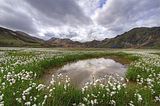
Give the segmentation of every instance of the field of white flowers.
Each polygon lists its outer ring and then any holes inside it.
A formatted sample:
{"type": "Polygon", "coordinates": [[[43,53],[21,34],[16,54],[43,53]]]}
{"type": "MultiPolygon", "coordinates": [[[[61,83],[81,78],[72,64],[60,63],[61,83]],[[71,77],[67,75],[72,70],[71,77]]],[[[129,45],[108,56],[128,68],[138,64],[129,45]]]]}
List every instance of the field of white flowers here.
{"type": "Polygon", "coordinates": [[[0,47],[0,102],[0,106],[7,105],[5,106],[12,105],[38,106],[57,105],[75,105],[79,106],[96,105],[128,105],[132,106],[143,105],[160,105],[160,50],[130,49],[81,49],[69,49],[47,48],[18,48],[4,47],[0,47]],[[69,76],[64,77],[61,73],[55,77],[54,74],[49,86],[44,83],[40,83],[41,76],[46,72],[48,68],[55,67],[63,64],[64,62],[91,57],[98,57],[107,55],[116,55],[125,56],[126,58],[134,60],[130,65],[125,78],[117,76],[117,78],[110,76],[105,75],[103,78],[98,79],[94,79],[93,75],[94,82],[88,82],[81,88],[71,85],[69,76]]]}

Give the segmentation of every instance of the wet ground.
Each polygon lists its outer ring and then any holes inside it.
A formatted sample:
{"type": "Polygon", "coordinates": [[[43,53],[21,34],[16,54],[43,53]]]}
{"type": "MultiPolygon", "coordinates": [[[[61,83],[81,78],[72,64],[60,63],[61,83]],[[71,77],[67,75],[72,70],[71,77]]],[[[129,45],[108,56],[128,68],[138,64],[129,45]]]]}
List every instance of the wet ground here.
{"type": "Polygon", "coordinates": [[[48,73],[47,73],[43,76],[41,80],[48,84],[49,84],[50,80],[51,81],[53,73],[56,77],[57,74],[62,73],[65,77],[67,74],[70,79],[71,77],[71,82],[75,84],[80,86],[86,84],[84,83],[93,81],[93,77],[92,77],[93,75],[95,79],[102,77],[106,76],[104,75],[110,76],[110,75],[114,76],[116,73],[124,78],[126,70],[128,69],[128,65],[129,65],[131,61],[122,57],[116,56],[108,56],[106,57],[99,58],[95,58],[89,59],[79,60],[75,62],[71,62],[66,64],[61,67],[56,67],[49,69],[48,73]]]}

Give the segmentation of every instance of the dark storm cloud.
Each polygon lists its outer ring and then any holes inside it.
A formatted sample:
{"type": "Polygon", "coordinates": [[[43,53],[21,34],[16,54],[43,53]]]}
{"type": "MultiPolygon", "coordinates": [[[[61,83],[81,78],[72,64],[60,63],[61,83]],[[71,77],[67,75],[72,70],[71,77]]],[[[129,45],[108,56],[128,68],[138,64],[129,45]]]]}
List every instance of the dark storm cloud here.
{"type": "MultiPolygon", "coordinates": [[[[15,1],[7,0],[1,0],[0,9],[0,25],[14,30],[18,30],[23,31],[32,35],[39,36],[39,33],[42,33],[47,37],[49,37],[48,34],[44,34],[45,33],[49,31],[45,31],[44,30],[47,30],[52,27],[54,28],[64,26],[64,25],[70,27],[80,27],[91,24],[92,23],[91,18],[86,16],[74,0],[21,0],[13,0],[15,1]],[[44,31],[45,32],[42,32],[42,30],[44,31]]],[[[74,36],[74,34],[70,34],[72,35],[67,35],[68,37],[70,36],[74,36]]]]}
{"type": "Polygon", "coordinates": [[[70,33],[65,36],[68,38],[72,38],[77,36],[79,35],[75,32],[68,32],[70,33]]]}
{"type": "Polygon", "coordinates": [[[47,37],[55,37],[55,36],[54,32],[48,32],[44,34],[46,38],[47,37]]]}
{"type": "Polygon", "coordinates": [[[8,28],[14,29],[15,30],[19,30],[30,33],[36,33],[37,31],[36,26],[35,28],[34,23],[31,17],[27,14],[22,11],[24,10],[19,10],[17,7],[17,5],[14,5],[14,2],[10,3],[8,3],[8,0],[6,1],[6,5],[2,5],[1,3],[0,8],[1,8],[0,13],[0,25],[4,26],[8,28]]]}
{"type": "Polygon", "coordinates": [[[68,32],[66,33],[60,33],[58,34],[60,38],[70,38],[71,39],[75,37],[80,36],[75,32],[68,32]]]}
{"type": "Polygon", "coordinates": [[[58,38],[55,34],[54,32],[48,32],[44,33],[45,36],[41,37],[45,40],[48,40],[53,37],[58,38]]]}
{"type": "Polygon", "coordinates": [[[89,17],[85,16],[85,14],[83,12],[74,0],[24,0],[37,10],[38,15],[39,13],[39,18],[42,23],[44,21],[40,19],[45,19],[47,23],[45,24],[49,24],[54,25],[54,23],[57,25],[58,25],[58,23],[62,25],[65,24],[76,26],[78,25],[78,26],[82,24],[89,24],[91,23],[91,19],[89,17]],[[58,22],[57,24],[55,23],[58,22]],[[55,22],[53,22],[54,20],[55,22]]]}

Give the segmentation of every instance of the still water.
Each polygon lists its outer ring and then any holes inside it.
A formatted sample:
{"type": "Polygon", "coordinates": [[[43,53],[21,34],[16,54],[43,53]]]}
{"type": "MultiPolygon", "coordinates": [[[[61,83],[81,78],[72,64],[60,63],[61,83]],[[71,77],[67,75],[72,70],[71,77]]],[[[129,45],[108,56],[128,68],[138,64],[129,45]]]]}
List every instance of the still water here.
{"type": "Polygon", "coordinates": [[[128,67],[129,61],[123,58],[115,57],[104,57],[100,58],[95,58],[91,59],[79,60],[75,62],[69,63],[61,67],[57,68],[53,68],[49,70],[49,73],[44,75],[42,79],[47,83],[49,83],[51,80],[53,73],[56,77],[57,74],[62,73],[65,77],[67,74],[70,79],[71,77],[71,82],[76,84],[77,85],[83,85],[87,82],[91,82],[93,79],[92,75],[93,77],[94,75],[95,79],[102,77],[104,77],[106,75],[112,75],[114,76],[116,72],[119,76],[125,76],[125,73],[128,67]]]}

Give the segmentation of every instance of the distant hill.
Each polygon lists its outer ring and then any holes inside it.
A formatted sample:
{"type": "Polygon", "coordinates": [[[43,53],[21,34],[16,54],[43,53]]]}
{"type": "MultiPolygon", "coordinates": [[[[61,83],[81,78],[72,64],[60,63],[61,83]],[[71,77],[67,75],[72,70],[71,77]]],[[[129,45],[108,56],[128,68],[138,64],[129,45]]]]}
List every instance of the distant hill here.
{"type": "Polygon", "coordinates": [[[141,28],[135,28],[129,31],[124,33],[124,34],[116,36],[115,38],[109,39],[104,42],[99,46],[97,47],[110,48],[160,48],[160,27],[156,27],[150,28],[143,27],[141,28]]]}
{"type": "Polygon", "coordinates": [[[14,31],[4,28],[0,27],[0,46],[34,46],[38,47],[43,46],[49,46],[45,44],[44,40],[31,36],[23,32],[18,31],[14,31]]]}
{"type": "Polygon", "coordinates": [[[52,46],[57,47],[70,47],[85,48],[91,48],[92,47],[93,48],[98,46],[103,42],[101,41],[94,40],[92,41],[82,43],[77,41],[73,41],[67,38],[63,39],[59,39],[52,37],[54,38],[49,39],[48,42],[50,42],[52,46]]]}
{"type": "Polygon", "coordinates": [[[139,28],[135,28],[129,31],[124,33],[125,34],[117,35],[116,37],[112,38],[105,38],[104,40],[100,41],[95,40],[87,42],[82,43],[77,41],[73,41],[67,38],[63,39],[53,37],[50,39],[46,41],[43,40],[29,35],[23,32],[18,31],[14,31],[4,28],[0,27],[0,46],[24,46],[48,47],[66,47],[85,48],[160,48],[160,27],[155,27],[149,28],[143,27],[139,28]]]}
{"type": "Polygon", "coordinates": [[[52,37],[52,38],[47,41],[49,42],[53,42],[59,38],[52,37]]]}

